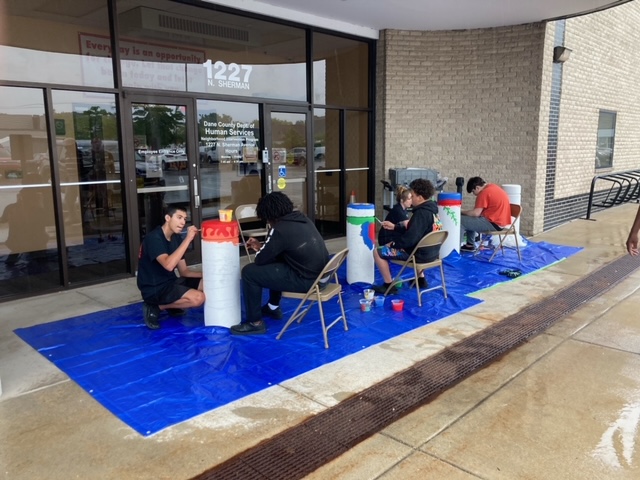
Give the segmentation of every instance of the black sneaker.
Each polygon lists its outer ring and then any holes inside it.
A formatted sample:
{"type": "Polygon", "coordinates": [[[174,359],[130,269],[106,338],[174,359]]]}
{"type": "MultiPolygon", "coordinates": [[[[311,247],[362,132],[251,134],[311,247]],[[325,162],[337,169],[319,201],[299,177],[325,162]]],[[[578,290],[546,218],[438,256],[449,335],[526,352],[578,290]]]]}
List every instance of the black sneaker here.
{"type": "MultiPolygon", "coordinates": [[[[388,283],[385,283],[381,285],[373,285],[372,288],[375,292],[381,294],[385,294],[389,285],[388,283]]],[[[395,284],[389,291],[387,294],[390,295],[398,293],[398,288],[395,284]]]]}
{"type": "Polygon", "coordinates": [[[181,317],[185,315],[186,314],[186,310],[184,309],[175,308],[171,308],[166,310],[171,317],[181,317]]]}
{"type": "Polygon", "coordinates": [[[263,317],[269,317],[274,319],[278,319],[278,320],[283,318],[283,314],[281,309],[279,306],[275,309],[271,309],[268,304],[264,304],[266,305],[262,306],[261,311],[263,317]]]}
{"type": "Polygon", "coordinates": [[[418,285],[420,289],[424,289],[428,288],[428,283],[425,277],[419,277],[418,280],[418,285]]]}
{"type": "Polygon", "coordinates": [[[158,306],[156,305],[149,304],[145,302],[143,305],[143,314],[145,325],[150,329],[154,330],[160,328],[159,318],[160,310],[158,306]]]}
{"type": "Polygon", "coordinates": [[[475,245],[467,244],[465,244],[460,247],[461,252],[462,251],[467,252],[475,252],[476,250],[476,249],[475,245]]]}
{"type": "Polygon", "coordinates": [[[235,325],[230,328],[231,335],[251,335],[262,334],[266,333],[266,326],[264,320],[259,322],[253,323],[248,322],[235,325]]]}

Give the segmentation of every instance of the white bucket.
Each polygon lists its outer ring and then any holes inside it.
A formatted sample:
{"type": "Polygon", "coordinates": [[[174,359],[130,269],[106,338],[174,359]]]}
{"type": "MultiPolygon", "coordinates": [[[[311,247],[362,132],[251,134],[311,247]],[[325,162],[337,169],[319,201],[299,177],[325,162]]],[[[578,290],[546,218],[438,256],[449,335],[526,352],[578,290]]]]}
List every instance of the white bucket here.
{"type": "MultiPolygon", "coordinates": [[[[503,184],[501,186],[508,196],[511,204],[517,205],[521,205],[521,185],[513,184],[503,184]]],[[[515,225],[516,232],[518,233],[518,242],[521,246],[525,244],[523,237],[519,234],[520,220],[519,218],[515,225]]],[[[512,236],[508,236],[503,243],[504,246],[515,247],[515,240],[512,236]]],[[[499,240],[498,236],[492,236],[492,244],[495,246],[499,245],[499,240]]]]}

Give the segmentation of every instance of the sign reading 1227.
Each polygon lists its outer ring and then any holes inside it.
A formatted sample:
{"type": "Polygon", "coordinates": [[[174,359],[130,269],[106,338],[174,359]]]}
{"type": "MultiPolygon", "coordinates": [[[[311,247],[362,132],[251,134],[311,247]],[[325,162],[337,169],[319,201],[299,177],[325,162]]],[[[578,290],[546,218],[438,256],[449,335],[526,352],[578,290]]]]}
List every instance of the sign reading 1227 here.
{"type": "Polygon", "coordinates": [[[235,63],[231,63],[228,65],[221,61],[216,61],[214,64],[210,59],[201,65],[206,69],[208,86],[215,86],[224,88],[250,90],[250,77],[253,67],[249,65],[239,65],[235,63]]]}

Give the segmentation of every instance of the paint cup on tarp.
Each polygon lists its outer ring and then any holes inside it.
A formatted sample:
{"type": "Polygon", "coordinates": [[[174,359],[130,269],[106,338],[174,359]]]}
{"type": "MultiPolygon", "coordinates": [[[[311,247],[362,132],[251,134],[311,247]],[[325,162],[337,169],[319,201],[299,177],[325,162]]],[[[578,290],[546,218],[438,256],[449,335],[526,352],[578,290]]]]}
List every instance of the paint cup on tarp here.
{"type": "Polygon", "coordinates": [[[374,295],[375,293],[373,289],[366,289],[363,291],[364,297],[365,299],[370,301],[374,299],[374,295]]]}
{"type": "Polygon", "coordinates": [[[360,299],[360,307],[362,312],[369,312],[371,308],[371,301],[366,299],[360,299]]]}
{"type": "Polygon", "coordinates": [[[230,222],[232,221],[233,211],[229,209],[222,209],[218,211],[219,213],[219,217],[220,221],[225,222],[230,222]]]}
{"type": "Polygon", "coordinates": [[[395,300],[392,300],[392,310],[397,311],[402,311],[404,306],[404,300],[397,299],[393,299],[395,300]]]}
{"type": "Polygon", "coordinates": [[[384,296],[380,295],[374,297],[375,304],[377,307],[381,307],[384,306],[385,298],[384,296]]]}

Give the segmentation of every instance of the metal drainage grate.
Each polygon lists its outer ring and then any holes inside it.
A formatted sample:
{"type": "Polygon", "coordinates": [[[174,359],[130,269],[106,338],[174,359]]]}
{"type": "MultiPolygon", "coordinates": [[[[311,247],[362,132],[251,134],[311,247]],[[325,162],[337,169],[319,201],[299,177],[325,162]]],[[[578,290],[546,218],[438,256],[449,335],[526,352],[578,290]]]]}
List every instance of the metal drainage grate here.
{"type": "Polygon", "coordinates": [[[530,306],[496,324],[389,378],[290,429],[279,434],[195,477],[194,480],[222,479],[300,479],[344,453],[357,444],[405,415],[525,341],[542,332],[589,300],[607,291],[640,266],[640,259],[623,256],[562,290],[551,297],[530,306]]]}

